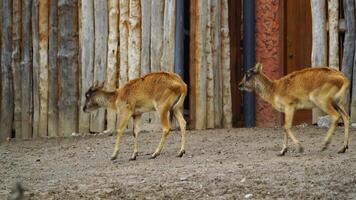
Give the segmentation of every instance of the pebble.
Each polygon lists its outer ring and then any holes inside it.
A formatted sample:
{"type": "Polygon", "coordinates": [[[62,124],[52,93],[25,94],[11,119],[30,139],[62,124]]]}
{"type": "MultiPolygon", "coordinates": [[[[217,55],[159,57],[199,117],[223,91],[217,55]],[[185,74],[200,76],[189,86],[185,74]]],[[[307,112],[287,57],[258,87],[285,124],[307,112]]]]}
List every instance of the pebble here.
{"type": "Polygon", "coordinates": [[[253,195],[254,194],[246,194],[245,197],[247,199],[251,198],[253,195]]]}

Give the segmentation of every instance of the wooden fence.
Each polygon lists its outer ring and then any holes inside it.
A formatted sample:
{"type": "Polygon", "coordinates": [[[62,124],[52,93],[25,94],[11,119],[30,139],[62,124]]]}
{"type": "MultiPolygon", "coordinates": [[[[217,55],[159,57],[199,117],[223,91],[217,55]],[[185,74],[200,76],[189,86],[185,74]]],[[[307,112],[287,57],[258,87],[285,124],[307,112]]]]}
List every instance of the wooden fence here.
{"type": "MultiPolygon", "coordinates": [[[[82,109],[85,99],[84,94],[95,80],[104,81],[106,89],[111,90],[122,85],[127,81],[153,71],[163,70],[174,71],[175,25],[176,0],[19,0],[2,0],[0,8],[1,60],[1,105],[0,140],[10,137],[24,138],[69,136],[74,132],[100,132],[106,129],[114,130],[117,119],[115,113],[111,111],[99,110],[91,114],[84,113],[82,109]]],[[[197,96],[189,114],[193,116],[204,114],[203,119],[197,118],[197,124],[192,126],[198,128],[231,127],[231,94],[229,80],[221,77],[230,77],[229,58],[227,15],[227,0],[213,0],[203,1],[195,0],[192,4],[200,3],[200,10],[196,13],[202,20],[190,26],[202,29],[200,33],[205,36],[190,42],[199,46],[198,50],[201,54],[189,59],[199,59],[199,66],[194,60],[190,67],[199,78],[191,81],[192,92],[191,97],[197,96]],[[202,13],[211,13],[211,19],[207,19],[202,13]],[[219,117],[210,116],[218,111],[219,117]],[[205,71],[203,61],[208,63],[205,71]],[[200,89],[194,89],[198,84],[200,89]],[[223,113],[228,114],[223,119],[223,113]],[[205,44],[205,37],[209,42],[205,44]]]]}

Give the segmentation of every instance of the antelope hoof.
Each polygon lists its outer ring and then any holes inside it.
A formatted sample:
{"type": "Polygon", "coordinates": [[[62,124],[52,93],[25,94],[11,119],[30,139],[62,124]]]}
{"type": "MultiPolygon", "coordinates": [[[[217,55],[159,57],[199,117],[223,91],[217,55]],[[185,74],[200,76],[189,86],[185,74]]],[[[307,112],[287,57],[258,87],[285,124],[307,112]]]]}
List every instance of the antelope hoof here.
{"type": "Polygon", "coordinates": [[[321,151],[325,151],[328,147],[330,142],[329,141],[325,141],[325,142],[321,150],[321,151]]]}
{"type": "Polygon", "coordinates": [[[287,148],[283,148],[280,152],[280,153],[277,154],[277,156],[284,156],[287,151],[287,148]]]}
{"type": "Polygon", "coordinates": [[[112,155],[114,156],[111,156],[110,160],[116,160],[117,156],[116,155],[112,155]]]}
{"type": "Polygon", "coordinates": [[[150,159],[154,159],[160,154],[156,153],[153,153],[150,158],[150,159]]]}
{"type": "Polygon", "coordinates": [[[129,161],[133,161],[136,160],[137,154],[138,153],[134,153],[129,160],[129,161]]]}
{"type": "Polygon", "coordinates": [[[348,148],[348,146],[344,146],[338,151],[339,155],[341,153],[345,153],[348,148]]]}
{"type": "Polygon", "coordinates": [[[181,150],[178,154],[177,157],[181,157],[185,154],[185,150],[181,150]]]}
{"type": "Polygon", "coordinates": [[[299,144],[297,148],[297,152],[299,153],[303,153],[304,152],[304,148],[299,144]]]}

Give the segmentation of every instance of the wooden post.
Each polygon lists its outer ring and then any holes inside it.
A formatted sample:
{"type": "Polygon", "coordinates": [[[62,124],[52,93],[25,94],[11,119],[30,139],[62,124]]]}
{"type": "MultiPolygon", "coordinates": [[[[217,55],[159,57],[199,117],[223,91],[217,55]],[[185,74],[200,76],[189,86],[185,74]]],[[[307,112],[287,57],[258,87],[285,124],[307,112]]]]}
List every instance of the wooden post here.
{"type": "Polygon", "coordinates": [[[49,13],[48,0],[39,0],[39,58],[40,56],[39,65],[39,83],[40,105],[39,128],[39,136],[43,137],[47,136],[48,120],[48,63],[48,30],[49,20],[48,22],[49,13]]]}
{"type": "MultiPolygon", "coordinates": [[[[107,0],[95,0],[94,3],[95,37],[95,49],[94,72],[94,80],[98,80],[100,82],[104,82],[105,78],[107,62],[107,48],[108,26],[108,17],[107,0]]],[[[90,127],[91,132],[101,132],[105,130],[105,110],[99,109],[98,111],[92,112],[91,116],[90,127]]]]}
{"type": "Polygon", "coordinates": [[[11,137],[12,126],[13,120],[13,113],[14,109],[13,104],[13,91],[12,68],[11,66],[12,62],[12,26],[11,28],[12,22],[12,0],[2,0],[2,22],[1,27],[2,25],[1,46],[1,98],[0,128],[1,132],[0,137],[0,141],[4,141],[6,138],[11,137]]]}
{"type": "Polygon", "coordinates": [[[220,32],[221,26],[221,0],[212,0],[211,4],[212,8],[211,12],[212,40],[212,50],[214,81],[214,119],[215,123],[214,127],[216,128],[222,126],[222,116],[223,114],[222,107],[223,102],[222,97],[222,79],[221,52],[221,30],[220,32]]]}
{"type": "Polygon", "coordinates": [[[174,71],[174,60],[175,38],[175,32],[176,4],[176,0],[169,0],[165,1],[164,11],[163,34],[163,49],[161,61],[161,70],[166,71],[174,71]]]}
{"type": "Polygon", "coordinates": [[[339,33],[338,29],[339,25],[339,21],[338,17],[339,11],[339,0],[328,0],[328,14],[329,34],[329,66],[334,68],[339,69],[339,33]]]}
{"type": "Polygon", "coordinates": [[[21,0],[13,0],[12,19],[13,19],[12,24],[12,40],[13,40],[12,44],[13,48],[12,57],[13,81],[14,95],[14,124],[15,134],[16,138],[22,138],[21,121],[21,0]]]}
{"type": "Polygon", "coordinates": [[[70,136],[72,132],[77,132],[78,116],[78,75],[77,77],[78,71],[78,13],[77,0],[58,0],[58,28],[59,32],[58,39],[58,56],[59,78],[59,87],[60,85],[59,94],[59,132],[60,136],[70,136]]]}
{"type": "Polygon", "coordinates": [[[150,1],[152,2],[151,9],[151,71],[160,71],[160,62],[162,55],[162,48],[163,42],[162,44],[163,38],[163,21],[164,1],[162,0],[156,0],[154,1],[150,1]]]}
{"type": "Polygon", "coordinates": [[[32,43],[35,42],[35,36],[39,36],[35,34],[38,29],[34,28],[35,22],[37,18],[36,12],[37,13],[37,0],[32,1],[24,0],[22,2],[22,38],[21,45],[22,49],[21,56],[21,93],[22,97],[21,106],[21,116],[22,138],[27,139],[37,136],[37,128],[36,131],[34,126],[33,128],[32,120],[38,119],[32,112],[35,107],[32,107],[32,104],[36,97],[31,93],[37,89],[32,87],[32,73],[36,70],[32,68],[32,64],[31,59],[34,65],[37,60],[37,50],[35,45],[32,49],[32,43]],[[31,27],[31,19],[32,21],[32,28],[31,27]],[[33,52],[33,58],[31,53],[31,52],[33,52]],[[34,132],[32,134],[32,127],[34,132]],[[33,102],[32,99],[32,94],[33,96],[33,102]],[[33,38],[31,37],[33,33],[33,38]],[[32,114],[34,115],[32,119],[32,114]],[[32,34],[30,30],[32,30],[32,34]]]}
{"type": "Polygon", "coordinates": [[[141,47],[142,45],[141,52],[141,76],[142,76],[150,72],[150,56],[151,28],[151,1],[143,0],[141,0],[142,16],[142,25],[141,23],[142,31],[142,38],[141,47]]]}
{"type": "MultiPolygon", "coordinates": [[[[344,0],[344,7],[343,5],[345,15],[346,27],[345,37],[344,42],[344,49],[343,54],[342,65],[341,69],[342,71],[348,79],[352,82],[352,68],[354,60],[355,45],[356,33],[355,35],[356,26],[355,28],[354,6],[354,1],[352,0],[344,0]]],[[[352,85],[351,83],[350,88],[350,89],[346,96],[346,102],[345,100],[346,109],[345,109],[347,113],[350,113],[350,108],[351,102],[350,104],[351,93],[352,85]]]]}
{"type": "Polygon", "coordinates": [[[128,78],[128,27],[129,23],[128,19],[129,15],[129,1],[125,0],[120,0],[120,6],[119,4],[120,14],[119,26],[120,40],[120,70],[119,83],[120,87],[127,82],[128,78]]]}
{"type": "Polygon", "coordinates": [[[86,113],[82,109],[85,103],[86,97],[85,99],[85,94],[92,85],[93,81],[94,57],[94,50],[95,52],[94,45],[94,0],[83,0],[81,6],[81,87],[80,98],[81,100],[79,112],[79,132],[84,133],[88,133],[90,130],[90,114],[86,113]]]}
{"type": "Polygon", "coordinates": [[[49,46],[48,55],[49,73],[48,82],[49,80],[48,109],[48,137],[54,137],[58,136],[58,78],[57,57],[58,43],[57,45],[58,32],[57,28],[58,24],[58,0],[50,0],[49,23],[49,46]]]}
{"type": "Polygon", "coordinates": [[[215,126],[215,121],[214,114],[215,116],[214,103],[214,75],[212,51],[213,42],[212,39],[212,31],[213,33],[212,26],[212,0],[208,0],[207,2],[206,0],[207,8],[207,25],[205,30],[204,31],[206,35],[206,39],[205,52],[206,56],[207,76],[207,128],[214,128],[215,126]]]}
{"type": "MultiPolygon", "coordinates": [[[[108,47],[108,53],[107,51],[108,61],[106,75],[106,84],[105,86],[107,90],[111,90],[112,91],[116,89],[117,74],[118,62],[118,52],[119,32],[118,25],[119,25],[118,21],[119,15],[119,2],[116,0],[110,0],[108,1],[109,17],[109,24],[108,47]]],[[[107,114],[107,129],[111,131],[114,131],[116,126],[116,112],[108,109],[107,114]]]]}
{"type": "Polygon", "coordinates": [[[229,34],[228,11],[228,0],[221,0],[221,45],[222,67],[223,89],[223,127],[226,128],[231,128],[232,126],[232,113],[231,92],[231,81],[230,64],[230,41],[229,34]]]}
{"type": "Polygon", "coordinates": [[[130,80],[136,78],[140,76],[140,72],[141,64],[140,66],[141,44],[141,9],[140,0],[130,0],[129,11],[130,9],[129,16],[129,28],[128,57],[129,75],[128,73],[129,77],[130,80]]]}
{"type": "MultiPolygon", "coordinates": [[[[312,67],[326,66],[327,64],[327,46],[326,23],[326,1],[324,0],[311,0],[312,20],[312,63],[312,67]]],[[[323,115],[323,112],[319,109],[313,109],[313,120],[312,118],[313,123],[316,123],[319,117],[323,115]]]]}

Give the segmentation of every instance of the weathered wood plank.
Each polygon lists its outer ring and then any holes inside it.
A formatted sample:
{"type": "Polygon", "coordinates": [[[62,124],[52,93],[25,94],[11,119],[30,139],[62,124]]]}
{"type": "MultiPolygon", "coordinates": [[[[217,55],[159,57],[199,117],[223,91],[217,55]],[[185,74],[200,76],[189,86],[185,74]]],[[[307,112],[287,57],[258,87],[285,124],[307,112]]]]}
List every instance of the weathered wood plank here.
{"type": "Polygon", "coordinates": [[[82,108],[85,103],[85,94],[91,86],[93,82],[94,57],[95,50],[94,47],[94,0],[83,0],[81,6],[81,86],[80,99],[81,99],[79,115],[79,132],[84,133],[88,133],[90,130],[90,114],[83,112],[82,108]]]}
{"type": "MultiPolygon", "coordinates": [[[[105,86],[107,90],[111,90],[111,91],[116,89],[117,76],[118,62],[118,53],[119,31],[118,27],[119,23],[119,2],[116,0],[110,0],[108,1],[109,13],[109,24],[108,47],[108,51],[107,55],[108,57],[108,61],[106,75],[106,82],[105,86]]],[[[116,112],[114,111],[108,110],[107,113],[107,129],[111,131],[114,131],[116,126],[116,112]]]]}
{"type": "MultiPolygon", "coordinates": [[[[344,43],[344,47],[341,70],[350,81],[351,83],[352,77],[352,72],[353,60],[355,49],[355,42],[354,42],[356,38],[355,29],[356,29],[355,25],[354,10],[354,1],[352,0],[345,0],[343,1],[344,5],[344,11],[345,15],[346,29],[344,43]]],[[[346,112],[350,113],[350,108],[351,102],[350,104],[351,94],[351,86],[350,89],[346,96],[346,102],[345,100],[346,109],[345,107],[346,112]]]]}
{"type": "Polygon", "coordinates": [[[223,127],[226,128],[231,128],[232,126],[232,113],[231,90],[231,86],[230,57],[230,41],[229,34],[228,11],[228,0],[221,0],[221,50],[222,70],[223,88],[222,86],[223,92],[223,127]]]}
{"type": "Polygon", "coordinates": [[[212,55],[213,59],[214,81],[214,112],[215,110],[214,116],[215,126],[213,127],[217,128],[222,126],[222,113],[223,115],[222,108],[223,103],[222,96],[222,88],[221,55],[221,33],[220,29],[221,25],[221,0],[212,0],[211,21],[213,42],[212,40],[212,55]]]}
{"type": "Polygon", "coordinates": [[[130,9],[129,16],[129,23],[128,56],[128,61],[129,71],[128,75],[130,80],[136,78],[140,76],[141,60],[140,62],[141,48],[141,9],[140,0],[130,0],[129,11],[130,9]]]}
{"type": "Polygon", "coordinates": [[[39,85],[40,105],[39,128],[39,136],[43,137],[47,136],[48,120],[48,36],[49,32],[48,28],[49,24],[49,9],[48,0],[39,0],[39,58],[40,56],[39,65],[39,85]]]}
{"type": "Polygon", "coordinates": [[[168,71],[174,71],[174,61],[175,39],[175,32],[176,4],[176,0],[169,0],[165,1],[164,13],[163,32],[163,49],[161,61],[161,70],[168,71]]]}
{"type": "Polygon", "coordinates": [[[338,21],[339,15],[338,17],[339,11],[339,0],[328,0],[328,14],[329,34],[329,66],[334,68],[339,69],[339,33],[338,29],[339,25],[339,19],[338,21]]]}
{"type": "MultiPolygon", "coordinates": [[[[325,66],[327,65],[327,46],[326,48],[327,43],[326,24],[326,1],[324,0],[311,0],[312,20],[312,63],[312,67],[325,66]]],[[[312,118],[313,123],[316,123],[319,117],[323,115],[323,112],[319,109],[313,109],[313,120],[312,118]]]]}
{"type": "Polygon", "coordinates": [[[12,61],[12,4],[12,0],[2,0],[2,22],[1,27],[2,25],[1,44],[1,99],[0,104],[1,108],[0,117],[0,128],[1,132],[0,137],[0,142],[11,136],[12,127],[13,121],[13,113],[14,109],[13,104],[13,84],[12,65],[11,67],[12,61]]]}
{"type": "Polygon", "coordinates": [[[38,48],[36,49],[32,44],[36,38],[35,39],[37,29],[33,26],[36,25],[35,21],[38,21],[37,15],[33,14],[38,12],[37,5],[38,5],[36,0],[32,1],[22,0],[22,38],[21,45],[22,49],[21,56],[21,93],[22,97],[21,102],[21,116],[22,138],[27,139],[33,137],[37,137],[37,130],[33,127],[32,120],[35,120],[35,116],[33,112],[34,107],[31,106],[36,97],[32,93],[37,89],[32,86],[32,74],[34,71],[32,63],[36,64],[37,59],[36,55],[38,48]],[[34,129],[32,133],[32,128],[34,129]],[[32,55],[32,51],[33,53],[33,58],[32,55]]]}
{"type": "Polygon", "coordinates": [[[208,0],[206,1],[207,7],[207,25],[204,31],[206,35],[205,55],[206,55],[207,77],[207,111],[207,128],[214,128],[215,124],[215,120],[214,115],[215,115],[214,106],[214,78],[212,50],[213,43],[212,38],[212,7],[212,0],[208,0]]]}
{"type": "Polygon", "coordinates": [[[129,16],[129,1],[125,0],[120,0],[119,8],[120,10],[119,28],[120,46],[120,67],[119,84],[120,88],[124,83],[126,83],[128,79],[128,35],[129,35],[128,31],[129,21],[128,22],[129,16]]]}
{"type": "Polygon", "coordinates": [[[12,57],[13,82],[14,92],[14,121],[15,137],[18,138],[22,138],[21,121],[21,0],[13,0],[12,15],[12,40],[13,40],[12,44],[13,48],[12,57]]]}
{"type": "Polygon", "coordinates": [[[59,136],[70,136],[71,133],[77,131],[78,117],[78,75],[78,25],[78,0],[59,0],[58,3],[58,52],[59,81],[59,136]]]}
{"type": "MultiPolygon", "coordinates": [[[[95,48],[94,71],[94,80],[98,80],[100,82],[104,82],[106,73],[107,59],[107,48],[108,26],[108,15],[107,0],[95,0],[94,3],[95,37],[95,48]]],[[[90,131],[95,132],[101,132],[105,130],[105,110],[99,109],[98,111],[92,112],[91,116],[90,125],[90,131]]]]}
{"type": "Polygon", "coordinates": [[[48,79],[49,83],[48,106],[48,137],[54,137],[58,136],[58,78],[57,57],[58,43],[57,45],[58,32],[57,28],[58,24],[58,0],[50,0],[49,23],[49,48],[48,53],[49,75],[48,79]]]}
{"type": "Polygon", "coordinates": [[[143,0],[141,0],[142,18],[142,25],[141,23],[142,31],[142,38],[141,47],[142,45],[141,52],[141,76],[142,76],[150,72],[150,52],[151,32],[151,1],[143,0]]]}
{"type": "MultiPolygon", "coordinates": [[[[193,129],[195,129],[197,116],[196,113],[196,103],[197,105],[196,96],[196,81],[197,83],[196,77],[197,69],[196,71],[197,59],[197,45],[196,40],[198,28],[198,26],[192,26],[191,28],[190,26],[189,37],[190,41],[189,48],[190,57],[189,62],[189,76],[190,82],[189,89],[190,87],[189,94],[189,106],[190,110],[189,115],[190,119],[189,120],[189,127],[193,129]]],[[[198,20],[197,5],[197,0],[192,0],[190,6],[190,24],[197,24],[198,20]]]]}
{"type": "Polygon", "coordinates": [[[154,1],[150,1],[152,2],[151,7],[151,71],[158,71],[162,70],[160,67],[160,63],[162,55],[163,35],[163,25],[164,5],[164,1],[162,0],[156,0],[154,1]]]}

